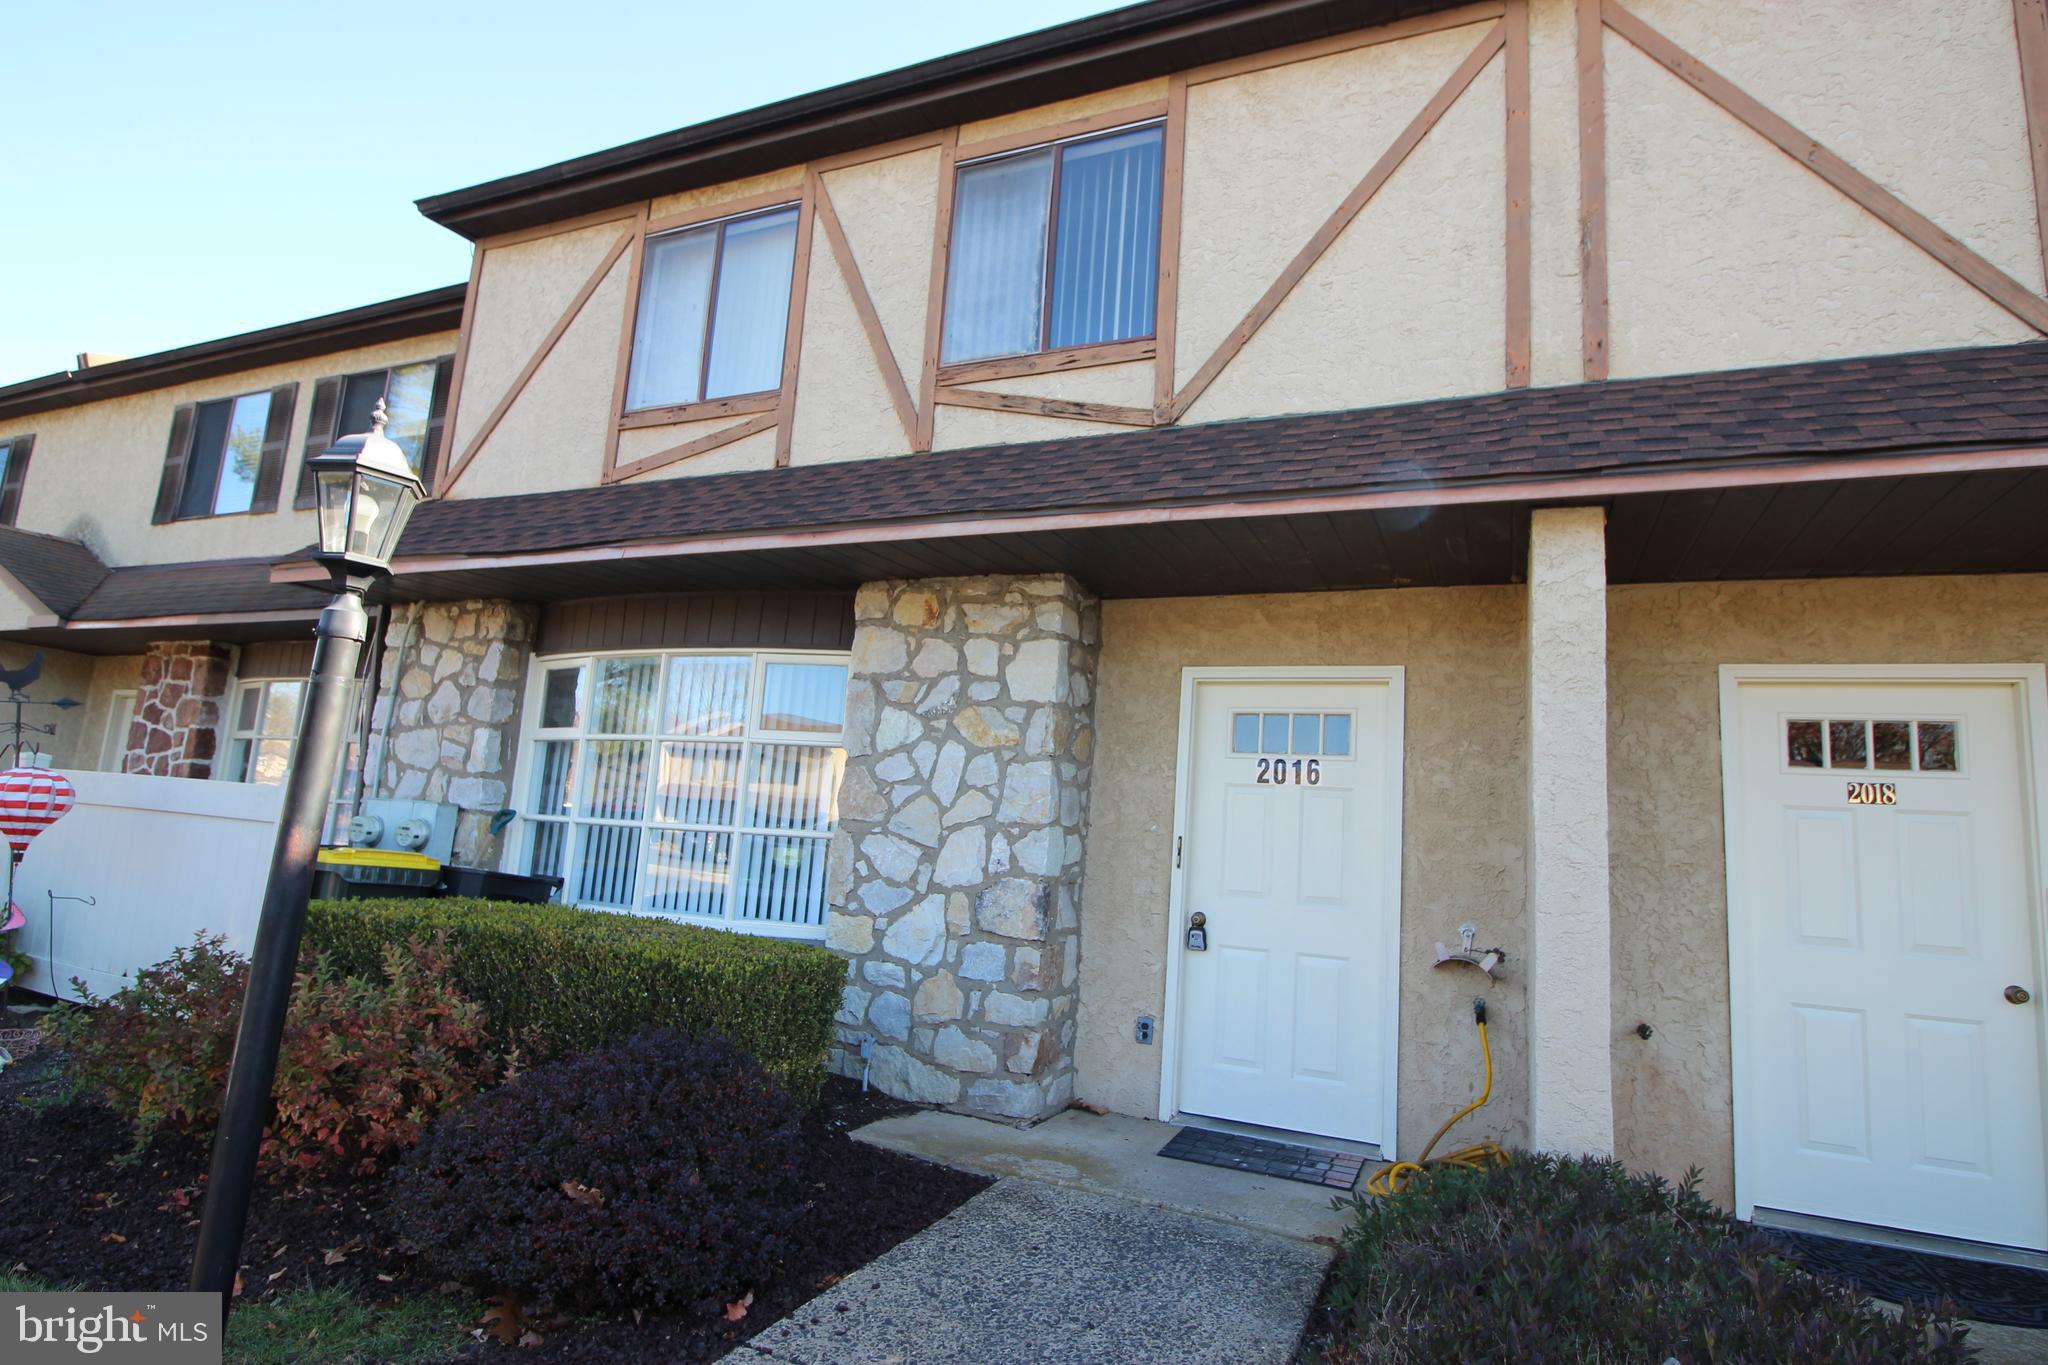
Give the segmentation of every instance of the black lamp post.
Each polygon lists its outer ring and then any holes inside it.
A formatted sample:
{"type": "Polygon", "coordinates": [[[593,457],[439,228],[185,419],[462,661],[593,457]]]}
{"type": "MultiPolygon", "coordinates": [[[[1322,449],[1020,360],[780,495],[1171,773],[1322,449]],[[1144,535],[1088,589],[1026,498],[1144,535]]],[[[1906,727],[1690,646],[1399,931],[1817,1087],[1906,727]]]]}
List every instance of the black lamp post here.
{"type": "Polygon", "coordinates": [[[316,557],[331,573],[334,595],[318,621],[309,690],[285,784],[283,806],[250,964],[247,989],[215,1141],[189,1289],[221,1294],[224,1320],[230,1303],[263,1131],[271,1110],[271,1093],[324,817],[346,719],[347,696],[368,630],[363,594],[389,571],[390,557],[424,489],[401,448],[382,433],[388,417],[380,400],[370,433],[346,436],[311,461],[317,484],[320,545],[316,557]]]}

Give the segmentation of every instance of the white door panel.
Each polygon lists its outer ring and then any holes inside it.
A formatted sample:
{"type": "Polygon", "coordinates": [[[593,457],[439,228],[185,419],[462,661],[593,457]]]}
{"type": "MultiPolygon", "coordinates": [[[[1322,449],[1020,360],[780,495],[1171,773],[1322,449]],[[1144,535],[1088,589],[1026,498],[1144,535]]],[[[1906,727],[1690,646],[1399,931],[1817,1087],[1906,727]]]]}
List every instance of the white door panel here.
{"type": "Polygon", "coordinates": [[[1738,1004],[1738,1135],[1741,1203],[2007,1245],[2048,1249],[2048,1175],[2044,1175],[2040,1004],[2007,1002],[2008,984],[2041,994],[2029,774],[2018,690],[2002,683],[1740,682],[1730,743],[1731,965],[1738,1004]]]}
{"type": "Polygon", "coordinates": [[[1188,950],[1184,931],[1176,936],[1180,986],[1177,1108],[1183,1112],[1366,1141],[1382,1141],[1391,1038],[1386,945],[1399,911],[1384,852],[1389,820],[1398,814],[1394,682],[1305,680],[1198,683],[1190,716],[1181,925],[1197,911],[1206,919],[1207,949],[1188,950]]]}

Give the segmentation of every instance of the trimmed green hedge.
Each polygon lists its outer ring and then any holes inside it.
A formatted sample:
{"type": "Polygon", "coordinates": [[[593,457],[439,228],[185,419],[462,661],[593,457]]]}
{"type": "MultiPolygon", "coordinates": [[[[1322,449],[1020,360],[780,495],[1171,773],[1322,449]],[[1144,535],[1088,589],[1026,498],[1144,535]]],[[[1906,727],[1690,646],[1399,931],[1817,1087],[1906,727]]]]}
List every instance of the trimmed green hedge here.
{"type": "Polygon", "coordinates": [[[563,907],[441,898],[317,901],[310,908],[305,941],[343,974],[369,975],[380,971],[382,946],[446,930],[453,953],[456,986],[482,1005],[496,1036],[531,1042],[543,1056],[562,1056],[661,1025],[687,1033],[721,1032],[777,1076],[800,1103],[812,1103],[820,1088],[846,970],[845,961],[819,946],[634,916],[563,907]]]}

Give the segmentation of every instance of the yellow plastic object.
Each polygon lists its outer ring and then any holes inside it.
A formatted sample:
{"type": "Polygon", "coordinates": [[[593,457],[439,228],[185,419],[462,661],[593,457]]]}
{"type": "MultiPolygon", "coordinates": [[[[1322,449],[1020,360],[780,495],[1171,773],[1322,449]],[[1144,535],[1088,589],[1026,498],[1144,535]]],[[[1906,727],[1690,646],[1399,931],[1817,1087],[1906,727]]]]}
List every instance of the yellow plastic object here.
{"type": "Polygon", "coordinates": [[[1507,1164],[1510,1158],[1499,1145],[1491,1141],[1483,1141],[1433,1159],[1430,1155],[1436,1145],[1453,1126],[1488,1102],[1493,1078],[1493,1067],[1482,1005],[1477,1012],[1477,1026],[1485,1067],[1485,1078],[1481,1095],[1438,1128],[1416,1160],[1389,1163],[1378,1170],[1367,1181],[1366,1190],[1377,1197],[1386,1198],[1399,1193],[1415,1177],[1431,1167],[1453,1166],[1474,1169],[1507,1164]]]}
{"type": "Polygon", "coordinates": [[[417,853],[348,847],[350,848],[322,848],[317,855],[317,863],[339,867],[372,867],[429,871],[437,871],[442,866],[438,860],[417,853]]]}

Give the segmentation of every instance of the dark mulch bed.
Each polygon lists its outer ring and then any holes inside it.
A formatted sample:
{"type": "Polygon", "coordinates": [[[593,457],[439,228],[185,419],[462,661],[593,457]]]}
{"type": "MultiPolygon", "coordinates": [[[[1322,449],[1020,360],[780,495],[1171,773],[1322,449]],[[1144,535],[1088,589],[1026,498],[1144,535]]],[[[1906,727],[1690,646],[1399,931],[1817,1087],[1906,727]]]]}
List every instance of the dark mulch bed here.
{"type": "MultiPolygon", "coordinates": [[[[44,1048],[0,1075],[0,1266],[53,1282],[77,1282],[94,1289],[182,1288],[195,1242],[206,1144],[169,1135],[131,1159],[132,1129],[125,1120],[91,1101],[48,1104],[64,1088],[60,1057],[44,1048]]],[[[835,1077],[805,1124],[805,1152],[813,1202],[797,1231],[798,1252],[776,1284],[761,1287],[742,1320],[650,1316],[642,1322],[589,1320],[538,1322],[544,1342],[507,1357],[508,1363],[584,1360],[684,1362],[713,1359],[984,1189],[989,1181],[854,1142],[846,1134],[865,1123],[913,1108],[835,1077]]],[[[387,1241],[379,1182],[348,1180],[294,1196],[262,1184],[251,1210],[242,1279],[244,1297],[260,1299],[306,1285],[347,1287],[366,1300],[385,1300],[438,1288],[438,1280],[387,1241]]],[[[466,1361],[504,1349],[481,1342],[462,1353],[466,1361]]]]}

